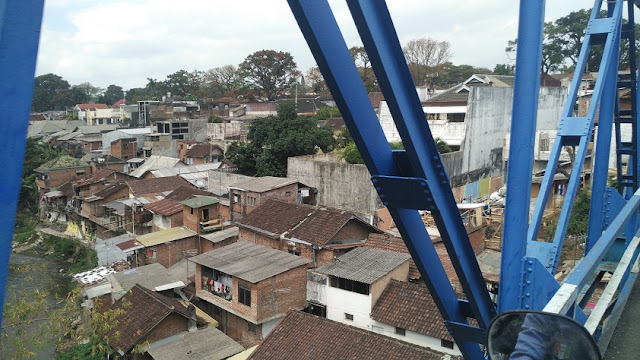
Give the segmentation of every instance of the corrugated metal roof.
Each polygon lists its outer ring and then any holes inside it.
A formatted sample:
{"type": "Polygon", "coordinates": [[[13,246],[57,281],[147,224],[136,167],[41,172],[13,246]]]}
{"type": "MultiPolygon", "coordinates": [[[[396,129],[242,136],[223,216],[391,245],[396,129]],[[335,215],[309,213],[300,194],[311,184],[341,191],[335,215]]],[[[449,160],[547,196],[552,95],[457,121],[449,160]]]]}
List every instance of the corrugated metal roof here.
{"type": "Polygon", "coordinates": [[[147,247],[149,247],[161,244],[186,238],[197,235],[196,233],[183,227],[175,227],[139,236],[136,240],[147,247]]]}
{"type": "Polygon", "coordinates": [[[164,340],[158,341],[161,345],[148,349],[147,351],[155,360],[192,359],[197,359],[210,360],[225,359],[244,350],[242,346],[213,326],[209,326],[206,328],[191,332],[183,332],[164,340]]]}
{"type": "Polygon", "coordinates": [[[165,198],[165,199],[159,201],[144,205],[144,208],[152,212],[153,213],[165,216],[169,216],[177,213],[182,211],[183,207],[181,203],[177,201],[170,199],[165,198]]]}
{"type": "Polygon", "coordinates": [[[148,171],[155,170],[165,168],[177,167],[181,167],[185,166],[179,159],[171,157],[153,155],[148,158],[145,161],[141,166],[132,171],[129,175],[134,177],[139,178],[144,175],[148,171]]]}
{"type": "Polygon", "coordinates": [[[206,172],[208,178],[208,170],[217,169],[221,166],[220,162],[216,163],[210,163],[197,165],[193,165],[174,168],[167,168],[152,170],[151,172],[155,178],[172,176],[193,173],[201,173],[206,172]]]}
{"type": "Polygon", "coordinates": [[[336,259],[330,263],[316,269],[317,272],[328,275],[369,284],[373,283],[407,261],[412,257],[408,254],[393,252],[365,247],[359,247],[336,259]]]}
{"type": "Polygon", "coordinates": [[[205,235],[201,235],[201,237],[210,241],[214,243],[217,243],[230,238],[238,235],[239,233],[239,228],[237,227],[230,227],[232,228],[225,229],[220,231],[209,233],[205,235]]]}
{"type": "Polygon", "coordinates": [[[295,179],[275,177],[269,176],[265,176],[234,184],[231,187],[243,190],[261,193],[288,185],[293,184],[299,181],[295,179]]]}
{"type": "Polygon", "coordinates": [[[196,196],[196,197],[182,201],[181,204],[185,205],[191,208],[198,208],[215,204],[219,203],[219,200],[213,197],[207,196],[196,196]]]}
{"type": "Polygon", "coordinates": [[[190,259],[191,261],[220,271],[252,283],[256,283],[263,280],[297,267],[309,264],[311,260],[264,246],[244,241],[237,242],[212,251],[201,254],[190,259]]]}

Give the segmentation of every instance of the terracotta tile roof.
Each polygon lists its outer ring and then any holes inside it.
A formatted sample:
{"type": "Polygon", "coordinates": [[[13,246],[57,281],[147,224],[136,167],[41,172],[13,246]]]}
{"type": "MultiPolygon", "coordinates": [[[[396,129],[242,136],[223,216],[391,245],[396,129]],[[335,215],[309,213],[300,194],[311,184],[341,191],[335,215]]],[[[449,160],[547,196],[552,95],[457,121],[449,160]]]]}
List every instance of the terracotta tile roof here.
{"type": "Polygon", "coordinates": [[[353,213],[341,210],[309,206],[310,205],[287,203],[270,199],[238,221],[238,226],[247,228],[264,233],[274,238],[278,238],[282,233],[287,232],[286,237],[295,238],[320,246],[324,246],[351,220],[359,222],[364,226],[370,227],[371,231],[379,231],[356,217],[353,213]]]}
{"type": "MultiPolygon", "coordinates": [[[[402,359],[413,359],[440,360],[445,354],[429,349],[354,327],[298,311],[291,311],[271,332],[248,358],[250,360],[265,360],[269,359],[290,360],[357,360],[402,359]]],[[[452,360],[457,357],[451,356],[452,360]]]]}
{"type": "Polygon", "coordinates": [[[116,108],[120,107],[120,105],[126,104],[126,100],[125,99],[121,99],[117,101],[112,105],[112,108],[116,108]]]}
{"type": "MultiPolygon", "coordinates": [[[[111,309],[120,309],[124,310],[114,321],[117,325],[112,329],[106,333],[106,340],[109,346],[117,351],[128,352],[164,319],[172,313],[176,313],[185,317],[185,323],[189,317],[187,310],[179,301],[154,292],[141,286],[136,284],[129,292],[111,306],[111,309]]],[[[198,319],[199,324],[204,324],[203,319],[198,319]]],[[[176,333],[180,331],[176,329],[176,333]]],[[[169,336],[174,334],[166,334],[169,336]]]]}
{"type": "Polygon", "coordinates": [[[371,318],[382,323],[437,338],[453,341],[453,339],[444,325],[443,319],[427,287],[423,284],[408,283],[395,280],[391,280],[372,309],[371,318]]]}
{"type": "Polygon", "coordinates": [[[303,240],[315,245],[322,246],[328,243],[351,219],[355,217],[353,213],[337,210],[325,208],[317,208],[314,213],[298,226],[289,232],[289,236],[303,240]]]}
{"type": "Polygon", "coordinates": [[[265,232],[270,233],[276,238],[286,231],[292,228],[314,212],[314,208],[310,207],[291,204],[273,200],[269,200],[238,221],[238,225],[242,227],[248,227],[261,230],[265,232]]]}
{"type": "Polygon", "coordinates": [[[73,185],[75,187],[80,187],[93,184],[99,182],[103,180],[115,172],[115,171],[110,169],[104,168],[98,170],[88,178],[74,182],[73,185]]]}
{"type": "Polygon", "coordinates": [[[105,104],[78,104],[76,105],[80,110],[95,109],[108,109],[108,106],[105,104]]]}
{"type": "Polygon", "coordinates": [[[165,216],[169,216],[177,213],[182,211],[183,207],[179,201],[174,200],[165,198],[165,199],[155,202],[144,205],[144,208],[152,212],[153,213],[165,216]]]}
{"type": "Polygon", "coordinates": [[[192,197],[201,195],[204,196],[209,196],[212,194],[208,191],[197,189],[190,185],[188,186],[181,186],[176,189],[166,196],[166,199],[174,200],[179,202],[188,199],[192,197]]]}
{"type": "Polygon", "coordinates": [[[172,177],[157,178],[142,180],[127,181],[126,182],[130,189],[131,193],[135,196],[153,193],[161,193],[167,191],[173,191],[182,186],[191,186],[189,182],[179,176],[170,176],[172,177]]]}
{"type": "MultiPolygon", "coordinates": [[[[409,254],[409,252],[402,238],[396,237],[386,233],[371,233],[366,240],[365,245],[368,247],[391,251],[405,253],[409,254]]],[[[418,270],[412,258],[409,263],[409,277],[412,279],[420,279],[421,275],[418,270]]]]}
{"type": "Polygon", "coordinates": [[[187,151],[186,155],[187,157],[198,158],[202,158],[208,155],[210,155],[211,151],[211,145],[209,144],[195,144],[187,151]]]}
{"type": "Polygon", "coordinates": [[[126,184],[122,182],[118,182],[107,186],[99,191],[93,194],[93,196],[101,198],[104,198],[109,196],[123,189],[124,188],[126,188],[126,184]]]}

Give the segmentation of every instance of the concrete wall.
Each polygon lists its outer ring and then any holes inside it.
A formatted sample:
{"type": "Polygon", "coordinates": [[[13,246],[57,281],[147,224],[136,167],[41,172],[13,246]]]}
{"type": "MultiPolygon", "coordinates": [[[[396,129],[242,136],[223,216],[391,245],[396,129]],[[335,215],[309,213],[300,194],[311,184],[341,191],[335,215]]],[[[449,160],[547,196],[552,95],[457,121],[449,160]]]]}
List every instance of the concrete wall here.
{"type": "Polygon", "coordinates": [[[144,142],[144,134],[130,134],[125,132],[121,130],[116,130],[109,132],[102,134],[102,149],[110,149],[112,142],[123,138],[136,138],[137,147],[137,151],[140,151],[142,149],[144,142]]]}
{"type": "Polygon", "coordinates": [[[229,186],[241,182],[251,180],[256,178],[253,177],[214,170],[210,170],[209,173],[208,190],[223,190],[227,191],[229,186]]]}
{"type": "MultiPolygon", "coordinates": [[[[501,175],[503,171],[503,149],[505,137],[510,130],[513,88],[481,87],[472,87],[469,99],[466,123],[465,137],[459,152],[449,153],[442,156],[453,187],[469,184],[485,179],[501,175]]],[[[566,100],[566,93],[560,88],[541,88],[539,101],[538,112],[537,130],[556,130],[560,120],[563,107],[566,100]]]]}
{"type": "Polygon", "coordinates": [[[289,158],[287,177],[296,179],[305,184],[318,189],[317,200],[318,204],[350,211],[358,214],[365,215],[365,220],[370,221],[374,218],[377,210],[383,206],[371,182],[371,176],[365,165],[355,164],[350,164],[338,159],[332,154],[324,154],[322,155],[313,155],[289,158]]]}

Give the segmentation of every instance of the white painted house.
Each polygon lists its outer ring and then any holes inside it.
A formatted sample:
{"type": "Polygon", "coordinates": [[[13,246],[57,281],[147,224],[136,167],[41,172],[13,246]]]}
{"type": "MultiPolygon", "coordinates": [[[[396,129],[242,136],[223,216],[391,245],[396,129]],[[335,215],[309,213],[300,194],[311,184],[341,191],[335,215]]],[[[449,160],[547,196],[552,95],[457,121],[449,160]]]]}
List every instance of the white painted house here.
{"type": "MultiPolygon", "coordinates": [[[[386,319],[374,317],[377,308],[382,309],[378,304],[387,304],[392,296],[398,292],[393,290],[406,284],[410,286],[421,286],[407,283],[410,255],[406,254],[365,247],[359,247],[323,266],[309,271],[307,279],[307,301],[310,305],[311,313],[339,322],[453,355],[461,355],[445,327],[432,299],[429,307],[421,309],[420,314],[409,312],[408,318],[424,318],[425,314],[438,320],[429,319],[423,327],[417,328],[398,322],[389,323],[386,319]],[[424,334],[424,326],[438,330],[424,334]],[[400,324],[405,328],[396,328],[400,324]]],[[[396,308],[397,311],[407,311],[407,308],[396,308]]]]}

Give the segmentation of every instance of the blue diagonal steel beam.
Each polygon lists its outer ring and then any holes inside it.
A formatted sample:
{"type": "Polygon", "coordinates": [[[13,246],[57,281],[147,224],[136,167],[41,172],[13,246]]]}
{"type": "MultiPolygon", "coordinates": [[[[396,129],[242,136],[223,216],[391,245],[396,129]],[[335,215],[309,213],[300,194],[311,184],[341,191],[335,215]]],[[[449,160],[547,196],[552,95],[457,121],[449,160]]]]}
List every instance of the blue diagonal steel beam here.
{"type": "Polygon", "coordinates": [[[0,2],[0,110],[3,114],[0,135],[0,162],[3,167],[3,174],[0,178],[0,235],[0,330],[2,327],[2,317],[12,238],[20,186],[29,115],[33,91],[35,67],[43,8],[43,0],[9,0],[0,2]]]}
{"type": "MultiPolygon", "coordinates": [[[[287,0],[309,46],[350,132],[372,176],[388,177],[401,175],[369,99],[332,12],[326,0],[287,0]]],[[[440,312],[445,320],[459,324],[467,324],[466,318],[467,314],[452,288],[448,278],[421,219],[416,210],[390,207],[389,210],[440,312]]],[[[465,359],[480,359],[484,357],[477,343],[467,338],[458,332],[451,332],[465,359]]]]}
{"type": "MultiPolygon", "coordinates": [[[[386,100],[405,148],[414,176],[425,179],[430,189],[436,209],[431,212],[456,272],[480,327],[486,327],[495,313],[495,308],[490,298],[472,247],[451,190],[448,177],[430,130],[388,10],[384,1],[346,0],[350,9],[377,78],[378,82],[386,100]]],[[[407,191],[406,196],[418,196],[407,191]]]]}
{"type": "Polygon", "coordinates": [[[507,179],[507,195],[505,207],[498,308],[500,312],[520,307],[520,295],[522,283],[522,260],[526,252],[526,230],[528,225],[535,136],[538,104],[541,55],[543,37],[545,1],[534,1],[522,0],[520,4],[520,10],[515,78],[507,179]]]}

